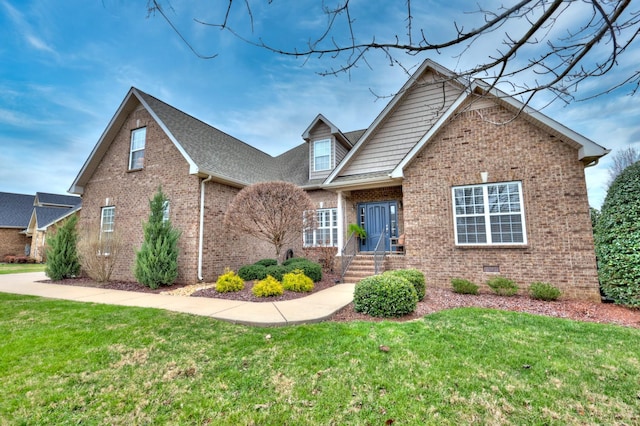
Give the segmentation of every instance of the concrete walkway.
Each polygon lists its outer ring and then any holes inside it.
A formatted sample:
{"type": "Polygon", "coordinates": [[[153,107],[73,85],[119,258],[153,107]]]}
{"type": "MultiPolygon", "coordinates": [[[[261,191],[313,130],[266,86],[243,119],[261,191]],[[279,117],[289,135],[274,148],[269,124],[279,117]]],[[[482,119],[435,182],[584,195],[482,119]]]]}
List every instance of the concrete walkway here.
{"type": "Polygon", "coordinates": [[[327,319],[353,300],[354,284],[339,284],[305,297],[287,301],[257,303],[200,297],[179,296],[105,289],[101,288],[58,285],[36,282],[48,279],[43,272],[0,275],[0,292],[28,295],[67,300],[126,306],[147,307],[205,316],[234,323],[256,326],[278,326],[319,322],[327,319]]]}

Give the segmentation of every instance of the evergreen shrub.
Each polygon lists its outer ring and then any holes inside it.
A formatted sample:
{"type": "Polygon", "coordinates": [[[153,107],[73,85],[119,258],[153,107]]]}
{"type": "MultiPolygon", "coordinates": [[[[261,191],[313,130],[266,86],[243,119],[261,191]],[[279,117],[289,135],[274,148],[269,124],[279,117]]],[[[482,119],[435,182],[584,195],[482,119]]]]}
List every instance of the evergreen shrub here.
{"type": "Polygon", "coordinates": [[[417,306],[418,297],[414,286],[407,280],[398,276],[382,274],[366,278],[356,284],[354,292],[354,308],[356,312],[360,312],[377,317],[398,317],[414,312],[417,306]]]}
{"type": "Polygon", "coordinates": [[[466,294],[477,295],[479,291],[479,286],[466,279],[452,278],[451,282],[454,292],[460,294],[466,294]]]}
{"type": "Polygon", "coordinates": [[[283,286],[280,281],[269,275],[265,279],[257,281],[255,285],[253,286],[252,291],[253,294],[258,297],[265,297],[278,296],[283,294],[284,290],[283,286]]]}
{"type": "Polygon", "coordinates": [[[595,226],[594,233],[599,276],[602,293],[608,298],[619,304],[634,307],[640,307],[640,161],[623,170],[610,186],[595,226]]]}
{"type": "Polygon", "coordinates": [[[416,291],[418,297],[418,301],[422,301],[425,297],[426,289],[425,277],[423,273],[416,269],[402,269],[400,270],[395,270],[384,272],[387,274],[398,276],[404,278],[410,282],[414,287],[416,291]]]}
{"type": "Polygon", "coordinates": [[[238,271],[238,275],[245,281],[263,280],[267,275],[266,267],[259,265],[254,264],[250,265],[241,266],[238,271]]]}
{"type": "Polygon", "coordinates": [[[228,292],[234,292],[241,291],[244,287],[244,281],[241,277],[237,275],[231,270],[227,268],[224,274],[219,276],[216,282],[215,288],[217,292],[223,293],[228,292]]]}
{"type": "Polygon", "coordinates": [[[268,258],[270,259],[263,259],[258,261],[253,264],[256,265],[260,265],[266,267],[277,265],[278,265],[278,261],[276,259],[272,259],[268,258]]]}
{"type": "Polygon", "coordinates": [[[79,275],[81,266],[79,260],[77,249],[77,235],[76,226],[78,218],[75,213],[58,226],[55,234],[47,239],[46,257],[47,259],[45,270],[46,275],[53,281],[61,280],[65,278],[70,278],[79,275]]]}
{"type": "Polygon", "coordinates": [[[502,276],[495,276],[488,280],[487,285],[497,294],[503,296],[511,296],[515,295],[518,291],[518,287],[513,280],[507,278],[502,276]]]}
{"type": "Polygon", "coordinates": [[[556,287],[551,284],[542,282],[533,282],[529,288],[529,292],[532,298],[540,300],[551,301],[556,300],[561,296],[561,291],[556,287]]]}
{"type": "Polygon", "coordinates": [[[282,282],[284,289],[289,291],[300,292],[310,292],[314,289],[314,284],[311,278],[307,277],[302,270],[296,269],[284,275],[282,282]]]}

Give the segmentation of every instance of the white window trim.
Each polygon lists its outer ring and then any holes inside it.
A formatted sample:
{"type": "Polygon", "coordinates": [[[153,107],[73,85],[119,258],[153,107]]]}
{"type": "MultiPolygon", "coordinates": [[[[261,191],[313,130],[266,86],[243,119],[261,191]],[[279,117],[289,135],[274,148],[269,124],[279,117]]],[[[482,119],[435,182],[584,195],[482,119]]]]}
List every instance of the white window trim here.
{"type": "Polygon", "coordinates": [[[517,246],[519,247],[528,245],[526,226],[526,219],[521,181],[510,181],[508,182],[496,182],[484,184],[470,185],[463,185],[452,187],[452,207],[455,244],[457,246],[517,246]],[[487,188],[491,186],[503,185],[506,184],[518,184],[518,189],[520,212],[491,213],[489,207],[489,196],[487,188]],[[493,243],[491,229],[490,218],[494,216],[507,215],[520,214],[522,222],[522,228],[523,242],[499,242],[493,243]],[[484,214],[456,214],[456,208],[455,189],[476,188],[483,187],[483,192],[484,214]],[[475,217],[480,216],[484,217],[486,237],[486,242],[460,243],[458,239],[457,217],[469,217],[471,216],[475,217]]]}
{"type": "MultiPolygon", "coordinates": [[[[134,169],[133,165],[134,153],[144,151],[146,147],[146,127],[140,127],[142,128],[135,129],[131,131],[130,147],[129,160],[129,170],[138,170],[142,168],[136,167],[134,169]],[[134,149],[133,144],[135,135],[143,130],[145,134],[143,147],[134,149]]],[[[144,155],[143,157],[143,163],[144,161],[144,155]]]]}
{"type": "MultiPolygon", "coordinates": [[[[100,237],[100,242],[101,242],[100,246],[102,246],[102,240],[104,234],[113,234],[115,226],[115,206],[106,206],[101,208],[100,237]],[[110,230],[104,230],[105,211],[112,211],[111,218],[112,216],[112,225],[110,230]]],[[[98,253],[106,256],[110,254],[108,250],[106,250],[102,253],[98,253]]]]}
{"type": "Polygon", "coordinates": [[[314,141],[313,152],[313,167],[314,171],[318,172],[323,171],[327,171],[332,169],[332,160],[333,156],[332,153],[333,149],[333,145],[331,139],[323,139],[314,141]],[[318,143],[329,143],[329,160],[327,168],[320,169],[316,168],[317,148],[318,143]]]}
{"type": "Polygon", "coordinates": [[[162,222],[165,223],[169,221],[170,217],[170,204],[169,200],[165,200],[163,204],[163,215],[162,222]]]}
{"type": "Polygon", "coordinates": [[[338,236],[334,237],[334,229],[338,231],[338,225],[337,208],[325,208],[316,210],[316,216],[324,212],[329,211],[330,217],[330,223],[328,227],[324,226],[318,226],[314,229],[309,232],[313,233],[312,243],[308,244],[306,240],[306,232],[303,232],[303,247],[337,247],[338,241],[338,236]],[[319,243],[317,240],[318,236],[317,231],[321,229],[325,230],[328,229],[329,231],[329,236],[330,240],[328,245],[324,244],[324,242],[319,243]],[[335,226],[334,223],[334,217],[335,219],[335,226]]]}

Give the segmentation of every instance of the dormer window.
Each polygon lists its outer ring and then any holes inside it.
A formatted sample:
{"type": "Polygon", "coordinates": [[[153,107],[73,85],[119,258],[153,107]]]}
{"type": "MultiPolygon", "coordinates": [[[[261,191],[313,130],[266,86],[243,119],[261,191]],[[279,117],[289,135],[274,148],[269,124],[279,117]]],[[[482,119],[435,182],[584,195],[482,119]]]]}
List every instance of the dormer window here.
{"type": "Polygon", "coordinates": [[[129,170],[135,170],[142,169],[144,164],[145,141],[146,139],[146,128],[140,128],[132,131],[131,134],[131,143],[129,163],[129,170]]]}
{"type": "Polygon", "coordinates": [[[325,171],[331,169],[331,142],[330,138],[325,140],[319,140],[314,142],[314,171],[325,171]]]}

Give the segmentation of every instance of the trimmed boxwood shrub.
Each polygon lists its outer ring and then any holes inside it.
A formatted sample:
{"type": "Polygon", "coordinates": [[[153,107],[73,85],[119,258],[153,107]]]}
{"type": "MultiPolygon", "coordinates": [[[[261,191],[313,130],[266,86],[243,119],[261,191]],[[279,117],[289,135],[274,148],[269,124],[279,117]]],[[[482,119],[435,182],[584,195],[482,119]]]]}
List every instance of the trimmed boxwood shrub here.
{"type": "Polygon", "coordinates": [[[232,292],[241,291],[244,287],[244,280],[240,276],[236,275],[232,270],[226,269],[224,274],[218,277],[215,287],[216,291],[223,293],[226,292],[232,292]]]}
{"type": "Polygon", "coordinates": [[[612,299],[615,303],[632,307],[640,307],[640,161],[625,168],[613,182],[609,188],[594,230],[595,244],[598,266],[598,273],[602,292],[607,298],[612,299]]]}
{"type": "Polygon", "coordinates": [[[278,296],[283,294],[284,290],[283,285],[276,279],[269,275],[266,278],[257,282],[252,289],[253,294],[258,297],[263,297],[278,296]]]}
{"type": "Polygon", "coordinates": [[[479,286],[466,279],[452,278],[451,282],[454,292],[460,294],[466,294],[477,295],[479,290],[479,286]]]}
{"type": "Polygon", "coordinates": [[[400,270],[394,270],[385,272],[385,274],[388,274],[401,277],[409,281],[414,287],[416,291],[418,297],[418,301],[422,301],[424,299],[426,291],[425,277],[423,273],[416,269],[402,269],[400,270]]]}
{"type": "Polygon", "coordinates": [[[414,312],[417,306],[418,298],[415,288],[410,282],[403,278],[389,274],[384,274],[365,278],[356,284],[354,292],[354,308],[356,312],[360,312],[377,317],[399,317],[414,312]]]}
{"type": "Polygon", "coordinates": [[[278,263],[276,259],[272,259],[268,258],[269,259],[263,259],[258,261],[253,264],[256,265],[260,265],[266,267],[277,265],[278,263]]]}
{"type": "Polygon", "coordinates": [[[502,276],[495,276],[488,280],[487,285],[497,294],[503,296],[511,296],[515,295],[518,291],[518,287],[513,280],[507,278],[502,276]]]}
{"type": "Polygon", "coordinates": [[[238,274],[243,280],[247,281],[260,280],[266,278],[267,274],[266,268],[261,265],[251,264],[253,265],[247,265],[243,266],[238,270],[238,274]]]}
{"type": "Polygon", "coordinates": [[[314,284],[312,280],[304,274],[302,270],[296,269],[284,275],[282,282],[284,289],[287,290],[297,292],[309,292],[313,290],[314,284]]]}
{"type": "Polygon", "coordinates": [[[293,258],[283,262],[283,266],[290,267],[289,271],[296,269],[301,269],[304,273],[307,276],[313,280],[313,282],[318,282],[322,280],[322,266],[318,263],[309,260],[305,258],[293,258]]]}
{"type": "Polygon", "coordinates": [[[285,274],[289,272],[293,269],[291,266],[277,265],[273,265],[265,268],[265,270],[268,276],[272,276],[274,278],[279,281],[283,281],[282,280],[285,274]]]}
{"type": "Polygon", "coordinates": [[[548,301],[557,300],[561,294],[561,291],[556,287],[551,284],[542,282],[533,282],[529,288],[529,292],[532,298],[542,300],[548,301]]]}

